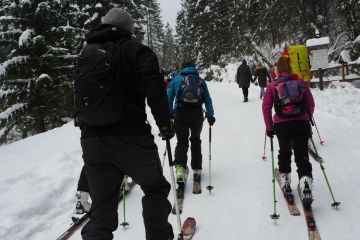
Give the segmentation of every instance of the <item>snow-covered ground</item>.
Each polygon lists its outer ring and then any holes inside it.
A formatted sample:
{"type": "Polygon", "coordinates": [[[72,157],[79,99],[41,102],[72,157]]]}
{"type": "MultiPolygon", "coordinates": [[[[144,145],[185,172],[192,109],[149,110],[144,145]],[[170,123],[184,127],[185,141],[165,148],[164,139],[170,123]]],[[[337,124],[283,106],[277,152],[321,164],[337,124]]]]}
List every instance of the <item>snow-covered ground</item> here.
{"type": "MultiPolygon", "coordinates": [[[[261,101],[258,97],[260,89],[252,85],[250,89],[250,102],[243,104],[241,91],[236,84],[223,81],[223,83],[209,83],[209,87],[214,103],[216,122],[213,128],[212,151],[212,183],[215,187],[212,194],[207,193],[205,188],[208,184],[208,126],[205,122],[202,135],[203,143],[204,172],[203,177],[203,193],[199,195],[191,194],[191,187],[187,187],[182,218],[189,216],[195,217],[198,223],[198,229],[193,239],[217,240],[221,239],[234,240],[242,239],[257,240],[303,240],[308,239],[304,216],[290,216],[278,187],[276,191],[280,218],[276,223],[268,217],[273,212],[272,205],[271,158],[268,142],[266,162],[261,159],[264,139],[264,126],[261,111],[261,101]]],[[[82,165],[81,151],[79,141],[79,130],[70,123],[62,127],[4,146],[0,147],[0,240],[43,240],[56,239],[70,224],[70,219],[74,206],[74,197],[78,178],[82,165]]],[[[317,148],[325,161],[325,167],[337,201],[341,202],[340,208],[336,210],[331,208],[332,201],[319,165],[313,161],[314,187],[314,199],[313,208],[321,238],[327,240],[349,240],[358,239],[358,230],[360,207],[360,151],[360,90],[342,82],[334,88],[323,91],[313,90],[317,106],[315,116],[320,132],[325,144],[317,148]]],[[[126,231],[120,227],[115,233],[115,239],[127,239],[138,240],[145,239],[141,211],[141,202],[142,192],[138,186],[127,197],[127,220],[131,225],[126,231]]],[[[157,138],[161,159],[165,147],[164,142],[157,138]]],[[[293,188],[297,184],[295,166],[293,166],[293,188]]],[[[169,218],[176,230],[176,217],[171,214],[169,218]]],[[[164,169],[166,177],[171,180],[167,163],[164,169]]],[[[72,239],[81,239],[80,230],[72,239]]],[[[319,145],[318,136],[314,134],[315,142],[319,145]]],[[[300,206],[299,198],[296,194],[296,203],[300,206]]],[[[120,222],[122,219],[122,208],[119,212],[120,222]]],[[[172,140],[172,146],[175,147],[176,140],[172,140]]],[[[154,134],[158,134],[155,127],[154,134]]],[[[172,194],[168,197],[172,201],[172,194]]]]}

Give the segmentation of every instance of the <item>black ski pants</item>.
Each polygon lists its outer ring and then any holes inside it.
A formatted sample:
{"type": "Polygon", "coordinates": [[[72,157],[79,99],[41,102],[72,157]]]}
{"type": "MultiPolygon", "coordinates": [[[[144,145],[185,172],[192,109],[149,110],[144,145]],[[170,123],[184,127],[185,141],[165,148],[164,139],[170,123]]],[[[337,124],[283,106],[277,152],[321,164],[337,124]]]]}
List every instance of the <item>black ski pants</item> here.
{"type": "Polygon", "coordinates": [[[309,160],[308,149],[308,141],[311,134],[311,127],[309,121],[299,120],[294,120],[275,124],[274,127],[276,135],[278,139],[279,145],[279,153],[278,158],[279,172],[284,173],[291,173],[291,162],[292,148],[295,156],[295,162],[297,166],[297,171],[299,179],[303,176],[307,176],[312,177],[312,166],[309,160]]]}
{"type": "Polygon", "coordinates": [[[175,116],[175,129],[177,140],[177,145],[175,149],[175,164],[179,164],[186,168],[187,164],[187,154],[189,146],[189,137],[190,135],[191,149],[191,168],[195,170],[201,170],[202,168],[201,138],[200,137],[203,125],[204,118],[202,108],[181,108],[176,111],[175,116]]]}
{"type": "Polygon", "coordinates": [[[242,87],[243,97],[244,95],[244,100],[247,100],[248,98],[248,88],[246,87],[242,87]]]}
{"type": "Polygon", "coordinates": [[[90,193],[90,192],[87,179],[85,173],[85,165],[84,165],[81,171],[80,176],[78,182],[77,191],[86,192],[90,193]]]}
{"type": "Polygon", "coordinates": [[[125,137],[102,136],[98,137],[84,138],[81,141],[86,176],[89,184],[92,200],[92,205],[90,215],[90,220],[84,227],[82,231],[82,236],[84,240],[110,240],[114,238],[112,232],[116,230],[118,226],[118,216],[117,212],[120,193],[120,187],[122,183],[124,174],[132,178],[141,188],[145,195],[142,199],[143,213],[142,211],[146,234],[146,240],[169,240],[173,239],[173,234],[172,227],[168,221],[168,216],[171,210],[171,205],[167,198],[170,191],[170,185],[166,180],[163,175],[157,147],[155,144],[152,136],[127,136],[125,137]]]}

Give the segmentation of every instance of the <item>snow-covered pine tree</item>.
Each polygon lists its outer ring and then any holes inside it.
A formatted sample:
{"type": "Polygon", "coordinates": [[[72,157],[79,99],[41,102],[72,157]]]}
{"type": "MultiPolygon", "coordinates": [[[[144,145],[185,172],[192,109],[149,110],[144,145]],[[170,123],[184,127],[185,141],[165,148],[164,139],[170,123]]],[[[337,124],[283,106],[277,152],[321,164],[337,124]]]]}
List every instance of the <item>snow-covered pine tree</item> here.
{"type": "Polygon", "coordinates": [[[196,0],[182,0],[182,8],[179,12],[177,16],[176,25],[176,43],[178,46],[178,52],[180,59],[185,58],[191,57],[195,59],[198,53],[195,50],[195,46],[197,42],[195,37],[196,31],[194,23],[195,15],[195,9],[197,2],[196,0]]]}
{"type": "MultiPolygon", "coordinates": [[[[350,57],[352,61],[360,60],[360,0],[339,0],[337,3],[337,9],[341,19],[343,32],[348,36],[348,41],[344,48],[349,51],[350,57]]],[[[356,67],[358,68],[353,68],[353,72],[360,74],[360,67],[356,67]]]]}
{"type": "Polygon", "coordinates": [[[168,22],[165,28],[165,33],[164,42],[162,47],[162,51],[161,55],[162,57],[160,60],[160,64],[163,69],[167,70],[171,70],[177,67],[176,65],[179,60],[176,55],[176,47],[172,28],[171,28],[169,23],[168,22]]]}
{"type": "Polygon", "coordinates": [[[161,17],[161,10],[159,4],[157,0],[147,0],[143,6],[145,11],[146,26],[145,27],[146,30],[143,43],[153,49],[154,51],[160,59],[162,58],[161,53],[162,55],[162,47],[164,39],[164,32],[163,25],[161,17]]]}
{"type": "Polygon", "coordinates": [[[68,91],[62,89],[66,84],[65,82],[70,78],[69,71],[73,66],[73,59],[68,49],[64,48],[61,43],[62,42],[61,35],[57,33],[54,27],[64,25],[61,21],[62,19],[61,7],[58,1],[50,0],[42,2],[29,0],[16,2],[13,2],[6,11],[6,15],[9,20],[4,29],[6,31],[11,31],[19,34],[13,34],[12,41],[18,43],[12,45],[12,49],[6,60],[0,65],[0,82],[2,91],[7,94],[2,94],[2,101],[0,103],[0,124],[1,128],[6,130],[2,136],[2,140],[11,140],[15,138],[22,138],[32,134],[43,132],[51,128],[61,125],[63,122],[62,117],[70,117],[64,113],[68,111],[64,108],[63,93],[68,91]]]}

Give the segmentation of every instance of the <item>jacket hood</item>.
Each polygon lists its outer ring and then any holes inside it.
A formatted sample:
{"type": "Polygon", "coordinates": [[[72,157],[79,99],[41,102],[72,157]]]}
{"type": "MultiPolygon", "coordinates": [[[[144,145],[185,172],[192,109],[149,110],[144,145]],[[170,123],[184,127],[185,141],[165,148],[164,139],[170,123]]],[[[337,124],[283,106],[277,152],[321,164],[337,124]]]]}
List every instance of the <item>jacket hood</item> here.
{"type": "Polygon", "coordinates": [[[86,35],[86,42],[89,43],[101,43],[109,41],[117,41],[121,39],[122,38],[126,38],[130,39],[132,34],[128,31],[120,27],[106,24],[101,24],[100,26],[94,29],[86,35]]]}
{"type": "Polygon", "coordinates": [[[181,75],[194,74],[198,74],[198,70],[194,67],[187,67],[183,68],[180,72],[181,75]]]}

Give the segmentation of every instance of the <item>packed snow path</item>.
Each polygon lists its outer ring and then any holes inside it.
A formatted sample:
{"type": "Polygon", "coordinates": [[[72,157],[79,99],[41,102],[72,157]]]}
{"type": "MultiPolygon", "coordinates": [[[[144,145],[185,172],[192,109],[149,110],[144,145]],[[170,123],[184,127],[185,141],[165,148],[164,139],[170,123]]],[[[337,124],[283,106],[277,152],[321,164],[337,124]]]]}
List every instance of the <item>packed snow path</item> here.
{"type": "MultiPolygon", "coordinates": [[[[222,239],[233,240],[244,239],[259,240],[263,239],[274,240],[308,240],[304,216],[290,216],[279,188],[275,189],[278,200],[277,208],[281,218],[275,223],[269,216],[273,212],[271,172],[271,155],[268,141],[265,161],[261,160],[264,137],[264,128],[258,87],[251,86],[249,96],[250,102],[243,104],[241,90],[234,83],[210,83],[209,87],[214,103],[216,122],[213,128],[212,151],[212,183],[215,187],[211,195],[205,190],[208,183],[208,125],[205,121],[202,135],[203,145],[203,193],[199,195],[192,194],[192,173],[191,171],[186,191],[182,219],[192,215],[198,221],[198,228],[194,239],[218,240],[222,239]]],[[[74,206],[74,198],[78,177],[82,166],[81,151],[79,141],[79,131],[70,123],[62,127],[0,148],[1,163],[0,172],[0,240],[44,240],[55,239],[68,227],[74,206]]],[[[360,166],[358,162],[360,157],[360,109],[359,90],[348,86],[342,88],[340,84],[336,89],[330,89],[323,92],[315,90],[314,95],[317,106],[315,117],[322,137],[325,141],[325,146],[319,146],[319,141],[314,128],[314,139],[325,162],[325,167],[337,201],[341,202],[340,208],[336,210],[329,207],[332,201],[319,165],[313,161],[314,187],[314,198],[313,209],[322,240],[357,239],[360,208],[360,166]]],[[[141,200],[142,192],[137,186],[127,198],[127,217],[130,227],[126,230],[119,227],[115,234],[115,239],[125,239],[140,240],[145,239],[143,226],[141,200]]],[[[297,183],[296,168],[293,163],[292,186],[295,190],[297,183]]],[[[165,143],[156,137],[162,161],[165,143]]],[[[177,234],[177,227],[175,214],[169,217],[177,234]]],[[[164,170],[166,176],[170,182],[168,163],[166,158],[164,170]]],[[[81,240],[80,231],[71,238],[81,240]]],[[[119,221],[122,222],[122,208],[119,208],[119,221]]],[[[296,193],[296,202],[303,213],[296,193]]],[[[177,140],[171,140],[173,150],[177,140]]],[[[172,193],[169,198],[173,204],[172,193]]],[[[275,140],[275,152],[278,144],[275,140]]],[[[156,127],[153,133],[157,135],[156,127]]]]}

